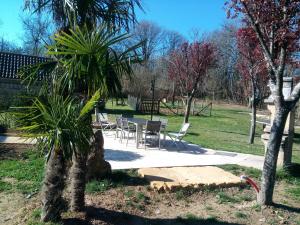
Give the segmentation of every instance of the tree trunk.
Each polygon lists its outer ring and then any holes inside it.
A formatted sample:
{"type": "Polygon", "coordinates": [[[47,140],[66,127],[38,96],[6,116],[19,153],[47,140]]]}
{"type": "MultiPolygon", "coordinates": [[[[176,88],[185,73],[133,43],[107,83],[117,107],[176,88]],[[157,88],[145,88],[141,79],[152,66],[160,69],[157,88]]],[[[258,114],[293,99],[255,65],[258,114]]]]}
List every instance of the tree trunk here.
{"type": "Polygon", "coordinates": [[[82,211],[84,210],[85,202],[85,196],[86,176],[86,167],[87,157],[86,153],[76,153],[78,154],[73,154],[71,172],[70,170],[71,184],[71,211],[82,211]]]}
{"type": "Polygon", "coordinates": [[[87,163],[87,171],[86,176],[87,180],[96,179],[100,179],[107,175],[111,173],[111,168],[110,164],[106,161],[104,159],[104,150],[103,146],[104,144],[104,140],[103,135],[101,130],[97,130],[94,136],[95,136],[95,140],[92,144],[91,149],[91,151],[88,156],[87,163]]]}
{"type": "Polygon", "coordinates": [[[252,107],[251,122],[250,133],[249,140],[249,144],[253,144],[254,142],[256,127],[256,116],[257,106],[257,102],[255,98],[255,96],[253,96],[252,105],[251,103],[252,107]]]}
{"type": "Polygon", "coordinates": [[[64,183],[66,169],[65,166],[65,160],[63,156],[62,150],[55,151],[53,149],[46,165],[45,177],[44,178],[42,190],[42,204],[41,221],[46,222],[51,221],[53,222],[59,220],[63,204],[63,200],[62,196],[65,182],[64,183]]]}
{"type": "Polygon", "coordinates": [[[271,131],[266,153],[265,158],[262,174],[261,188],[260,192],[258,196],[258,202],[263,205],[271,205],[273,202],[273,193],[274,189],[276,172],[277,162],[280,147],[284,129],[285,124],[288,114],[289,110],[285,109],[277,109],[273,123],[271,129],[271,131]]]}
{"type": "Polygon", "coordinates": [[[191,95],[190,98],[189,96],[186,103],[186,107],[184,117],[184,123],[188,123],[189,119],[190,112],[191,110],[191,106],[193,98],[191,95]]]}
{"type": "Polygon", "coordinates": [[[173,82],[172,93],[172,105],[174,108],[175,104],[175,82],[173,82]]]}

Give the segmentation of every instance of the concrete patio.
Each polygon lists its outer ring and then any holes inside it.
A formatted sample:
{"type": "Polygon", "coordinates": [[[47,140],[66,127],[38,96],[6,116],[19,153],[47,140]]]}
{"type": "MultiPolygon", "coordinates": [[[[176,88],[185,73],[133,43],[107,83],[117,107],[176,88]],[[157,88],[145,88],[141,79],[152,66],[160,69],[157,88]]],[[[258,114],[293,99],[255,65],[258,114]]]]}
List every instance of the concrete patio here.
{"type": "MultiPolygon", "coordinates": [[[[186,142],[184,142],[184,146],[176,147],[167,136],[166,142],[162,145],[160,150],[157,147],[144,149],[142,144],[137,150],[134,138],[129,140],[128,146],[126,146],[126,140],[123,140],[123,143],[120,143],[119,139],[115,139],[114,132],[106,132],[104,136],[105,159],[110,162],[113,170],[120,169],[142,168],[163,167],[196,166],[207,166],[231,164],[238,164],[238,165],[262,169],[263,165],[264,157],[254,155],[231,152],[215,150],[201,147],[197,145],[186,142]]],[[[0,143],[11,143],[34,144],[36,140],[26,140],[19,137],[5,136],[0,136],[0,143]]]]}
{"type": "Polygon", "coordinates": [[[259,169],[262,169],[263,165],[264,157],[247,154],[215,150],[204,148],[194,144],[184,142],[184,146],[179,145],[178,149],[169,138],[166,139],[166,143],[162,145],[160,150],[156,147],[144,149],[142,145],[137,149],[134,139],[129,140],[128,146],[126,146],[126,140],[123,140],[123,143],[120,143],[119,139],[115,139],[113,132],[107,132],[104,136],[105,144],[104,143],[105,153],[105,159],[110,162],[112,169],[148,168],[155,167],[167,167],[190,166],[209,166],[213,165],[236,164],[243,166],[251,167],[259,169]]]}

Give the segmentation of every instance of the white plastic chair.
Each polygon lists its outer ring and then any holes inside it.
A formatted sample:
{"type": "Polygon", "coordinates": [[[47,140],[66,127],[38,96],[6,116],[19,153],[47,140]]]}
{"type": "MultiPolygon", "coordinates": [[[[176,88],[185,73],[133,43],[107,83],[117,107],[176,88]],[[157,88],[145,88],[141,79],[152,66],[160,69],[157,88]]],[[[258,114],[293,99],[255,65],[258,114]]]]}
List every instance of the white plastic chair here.
{"type": "Polygon", "coordinates": [[[168,135],[176,146],[178,147],[179,142],[180,143],[184,146],[185,146],[182,142],[182,141],[186,134],[190,125],[189,123],[184,123],[181,128],[179,132],[177,133],[168,133],[168,135]]]}

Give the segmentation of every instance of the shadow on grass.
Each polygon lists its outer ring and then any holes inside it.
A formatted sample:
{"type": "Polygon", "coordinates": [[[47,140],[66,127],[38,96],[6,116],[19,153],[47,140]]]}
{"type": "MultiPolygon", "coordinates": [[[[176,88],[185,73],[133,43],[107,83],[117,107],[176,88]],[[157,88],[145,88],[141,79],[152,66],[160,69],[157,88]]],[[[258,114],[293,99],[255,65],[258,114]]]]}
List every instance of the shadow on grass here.
{"type": "Polygon", "coordinates": [[[215,219],[190,218],[147,218],[123,212],[114,211],[102,208],[97,208],[90,206],[87,209],[87,219],[67,219],[63,221],[64,225],[78,224],[83,225],[92,225],[91,221],[101,224],[122,225],[181,225],[200,225],[198,224],[205,225],[240,225],[236,223],[231,223],[219,221],[215,219]]]}
{"type": "Polygon", "coordinates": [[[149,185],[149,182],[145,179],[141,177],[137,174],[136,170],[116,170],[118,171],[113,171],[113,173],[104,178],[100,180],[92,180],[87,183],[86,190],[87,193],[92,193],[103,192],[108,190],[112,188],[126,186],[140,186],[149,185]]]}
{"type": "Polygon", "coordinates": [[[273,206],[277,208],[285,210],[291,212],[296,213],[300,213],[300,208],[296,208],[296,207],[289,206],[282,204],[274,203],[273,206]]]}
{"type": "Polygon", "coordinates": [[[129,109],[106,109],[102,111],[105,113],[112,114],[121,115],[125,116],[132,117],[135,115],[144,115],[140,113],[129,109]]]}
{"type": "Polygon", "coordinates": [[[285,172],[286,172],[288,176],[295,178],[298,178],[299,180],[300,176],[300,172],[299,174],[300,168],[300,164],[298,163],[293,163],[292,165],[286,168],[285,167],[285,172]]]}
{"type": "Polygon", "coordinates": [[[26,151],[27,151],[32,148],[32,145],[20,144],[10,144],[0,143],[0,160],[11,159],[22,159],[26,158],[26,151]]]}
{"type": "Polygon", "coordinates": [[[300,144],[300,133],[294,133],[294,140],[293,138],[294,143],[300,144]]]}

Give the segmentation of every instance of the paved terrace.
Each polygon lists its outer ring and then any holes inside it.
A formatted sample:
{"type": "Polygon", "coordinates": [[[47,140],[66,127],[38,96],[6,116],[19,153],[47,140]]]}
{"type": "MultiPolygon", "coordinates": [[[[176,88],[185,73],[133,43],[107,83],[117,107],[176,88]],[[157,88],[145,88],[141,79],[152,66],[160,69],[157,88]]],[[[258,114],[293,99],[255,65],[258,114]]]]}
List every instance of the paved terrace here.
{"type": "Polygon", "coordinates": [[[137,150],[134,139],[129,140],[128,146],[126,146],[126,140],[123,140],[123,143],[120,143],[119,139],[115,139],[113,132],[104,134],[105,142],[104,146],[105,150],[105,159],[111,163],[113,169],[145,168],[156,167],[167,167],[190,166],[208,166],[213,165],[236,164],[243,166],[252,167],[259,169],[262,169],[263,165],[264,157],[247,154],[214,150],[206,148],[203,148],[197,145],[185,142],[183,146],[176,147],[168,137],[166,143],[162,145],[160,151],[157,147],[144,149],[144,145],[140,145],[137,150]]]}
{"type": "MultiPolygon", "coordinates": [[[[120,143],[119,139],[115,139],[114,132],[107,132],[104,136],[105,140],[104,149],[105,147],[105,159],[110,162],[112,169],[124,169],[139,168],[162,167],[194,166],[206,166],[230,164],[237,164],[242,166],[253,167],[258,169],[262,169],[264,157],[247,154],[215,150],[204,148],[194,144],[184,142],[184,146],[177,147],[167,138],[165,144],[161,146],[160,151],[157,147],[144,149],[142,145],[137,149],[133,138],[129,140],[128,146],[126,146],[126,140],[123,140],[123,143],[120,143]]],[[[34,141],[26,141],[18,137],[14,137],[0,136],[0,142],[5,143],[34,143],[34,141]]]]}

